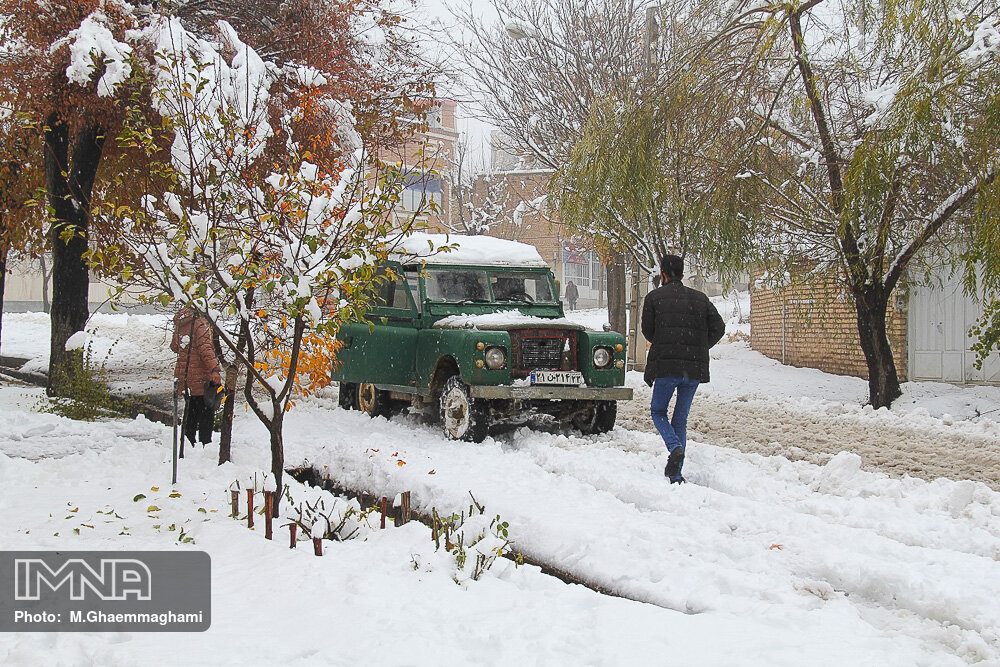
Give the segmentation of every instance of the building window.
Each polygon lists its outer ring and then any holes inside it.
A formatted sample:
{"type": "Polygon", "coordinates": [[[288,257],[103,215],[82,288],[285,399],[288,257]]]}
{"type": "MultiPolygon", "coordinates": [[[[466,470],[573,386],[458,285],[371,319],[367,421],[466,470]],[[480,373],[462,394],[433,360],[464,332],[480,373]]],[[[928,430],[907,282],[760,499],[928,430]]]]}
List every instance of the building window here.
{"type": "Polygon", "coordinates": [[[440,211],[443,204],[443,182],[440,178],[424,174],[413,173],[406,176],[403,181],[404,187],[401,193],[401,206],[404,210],[412,212],[420,211],[427,212],[433,206],[435,211],[440,211]]]}
{"type": "Polygon", "coordinates": [[[566,263],[564,269],[565,281],[567,285],[571,280],[579,288],[585,288],[590,286],[590,269],[589,264],[584,264],[566,263]]]}
{"type": "Polygon", "coordinates": [[[562,245],[562,258],[564,283],[571,281],[581,290],[592,290],[596,292],[602,288],[606,270],[597,253],[586,249],[579,244],[569,241],[564,241],[562,245]]]}
{"type": "Polygon", "coordinates": [[[563,273],[566,285],[571,281],[579,288],[587,288],[590,284],[590,262],[586,248],[577,243],[570,241],[562,241],[562,255],[563,273]]]}

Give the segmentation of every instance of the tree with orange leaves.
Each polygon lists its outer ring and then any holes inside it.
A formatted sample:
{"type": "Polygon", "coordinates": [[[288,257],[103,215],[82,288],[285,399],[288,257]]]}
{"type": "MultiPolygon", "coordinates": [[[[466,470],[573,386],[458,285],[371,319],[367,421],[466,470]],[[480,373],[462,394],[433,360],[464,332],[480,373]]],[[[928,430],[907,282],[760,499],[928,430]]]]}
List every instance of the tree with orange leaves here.
{"type": "MultiPolygon", "coordinates": [[[[58,379],[71,371],[65,341],[86,325],[88,307],[90,252],[114,241],[115,233],[104,235],[93,214],[94,207],[109,195],[116,206],[141,194],[136,188],[118,187],[110,180],[129,157],[149,158],[109,141],[122,131],[124,119],[138,110],[154,126],[156,111],[151,90],[157,76],[157,54],[169,53],[180,45],[164,41],[164,26],[177,24],[191,40],[207,43],[231,28],[273,68],[285,74],[268,93],[267,104],[277,110],[292,101],[305,111],[296,118],[285,118],[289,125],[314,123],[315,151],[338,144],[326,135],[328,115],[322,105],[326,95],[349,101],[359,127],[371,144],[396,142],[401,129],[396,121],[413,96],[425,95],[433,88],[427,67],[421,65],[408,41],[400,37],[400,18],[384,8],[382,0],[348,0],[332,3],[319,0],[181,0],[161,6],[125,0],[51,0],[42,12],[34,0],[0,0],[0,81],[0,105],[13,110],[39,129],[46,204],[50,217],[49,233],[53,256],[53,286],[49,391],[59,393],[58,379]],[[303,86],[296,76],[311,76],[310,72],[324,72],[323,86],[303,86]],[[298,92],[312,88],[314,113],[298,92]],[[380,35],[378,41],[364,37],[368,33],[380,35]]],[[[98,267],[116,269],[100,260],[98,267]]]]}
{"type": "MultiPolygon", "coordinates": [[[[270,433],[271,467],[280,491],[284,465],[283,422],[295,395],[317,387],[316,373],[328,372],[334,346],[329,343],[340,322],[363,319],[381,278],[373,268],[415,224],[416,214],[403,226],[390,215],[404,182],[399,167],[381,163],[376,156],[403,123],[371,117],[371,91],[356,98],[341,89],[338,71],[301,62],[290,64],[268,59],[246,42],[232,24],[220,22],[213,38],[201,37],[173,18],[161,24],[155,36],[154,68],[146,86],[158,122],[138,110],[130,111],[115,142],[119,150],[148,155],[146,176],[131,172],[119,179],[146,193],[135,205],[106,203],[97,210],[117,232],[118,246],[101,251],[101,262],[122,272],[123,284],[142,288],[147,299],[193,307],[210,319],[223,350],[246,371],[242,397],[270,433]]],[[[398,97],[391,115],[398,116],[415,93],[398,97]]]]}

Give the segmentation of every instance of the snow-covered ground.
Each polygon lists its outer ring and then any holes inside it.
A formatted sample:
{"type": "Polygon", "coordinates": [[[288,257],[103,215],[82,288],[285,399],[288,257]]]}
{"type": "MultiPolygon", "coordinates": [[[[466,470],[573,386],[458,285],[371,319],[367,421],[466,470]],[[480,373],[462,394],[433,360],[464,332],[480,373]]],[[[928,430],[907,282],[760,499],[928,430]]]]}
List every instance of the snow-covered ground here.
{"type": "MultiPolygon", "coordinates": [[[[857,454],[831,447],[821,464],[723,447],[693,428],[685,472],[691,484],[670,487],[663,478],[664,450],[656,434],[628,427],[597,437],[522,428],[496,433],[480,445],[445,441],[437,429],[405,414],[386,421],[338,409],[332,390],[299,402],[286,421],[286,463],[315,465],[346,486],[390,496],[408,489],[418,510],[458,511],[474,499],[508,523],[518,550],[625,597],[613,598],[545,576],[535,568],[500,561],[479,581],[471,581],[448,554],[435,551],[427,528],[365,529],[357,540],[327,544],[323,559],[304,546],[289,551],[284,530],[273,544],[228,516],[228,485],[268,466],[266,433],[248,414],[237,417],[233,464],[214,466],[215,452],[198,450],[182,462],[178,486],[170,487],[170,430],[142,419],[83,424],[36,411],[42,390],[11,384],[0,386],[0,512],[2,549],[202,549],[213,561],[213,624],[201,634],[11,634],[0,636],[1,664],[261,664],[412,664],[461,663],[751,665],[1000,665],[1000,493],[980,482],[885,475],[857,454]],[[196,541],[182,544],[170,525],[183,526],[196,541]]],[[[711,383],[700,389],[694,406],[731,404],[811,416],[811,427],[796,424],[784,438],[854,421],[854,430],[890,433],[902,425],[996,443],[1000,389],[913,385],[891,411],[865,410],[863,381],[777,365],[736,342],[715,349],[711,383]]],[[[122,380],[153,389],[167,381],[143,373],[169,374],[165,318],[111,316],[93,335],[94,349],[111,348],[107,366],[122,380]]],[[[41,316],[4,314],[3,354],[42,360],[48,327],[41,316]]],[[[640,414],[648,400],[634,374],[628,381],[640,390],[633,412],[640,414]]],[[[599,319],[600,313],[581,310],[574,319],[599,319]]]]}

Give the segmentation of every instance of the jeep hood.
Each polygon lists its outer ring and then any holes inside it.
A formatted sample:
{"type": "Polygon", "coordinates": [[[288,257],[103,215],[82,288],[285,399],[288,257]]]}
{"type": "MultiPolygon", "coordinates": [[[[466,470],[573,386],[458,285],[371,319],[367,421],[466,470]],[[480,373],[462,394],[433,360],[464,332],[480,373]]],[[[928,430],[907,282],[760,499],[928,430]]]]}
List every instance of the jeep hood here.
{"type": "Polygon", "coordinates": [[[433,328],[464,329],[502,330],[521,328],[541,328],[575,330],[586,330],[585,326],[564,318],[549,318],[527,315],[517,310],[512,310],[478,315],[454,315],[443,318],[433,324],[433,328]]]}

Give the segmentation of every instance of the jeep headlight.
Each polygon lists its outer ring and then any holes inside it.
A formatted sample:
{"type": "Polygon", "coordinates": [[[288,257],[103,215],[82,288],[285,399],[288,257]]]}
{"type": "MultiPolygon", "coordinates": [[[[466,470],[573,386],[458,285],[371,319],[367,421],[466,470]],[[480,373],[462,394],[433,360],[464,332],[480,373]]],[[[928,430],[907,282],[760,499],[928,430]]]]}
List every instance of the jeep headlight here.
{"type": "Polygon", "coordinates": [[[494,346],[492,347],[488,347],[485,352],[485,358],[486,366],[492,370],[499,370],[505,367],[507,359],[507,355],[505,349],[501,347],[494,346]]]}
{"type": "Polygon", "coordinates": [[[604,368],[610,365],[612,360],[612,355],[609,349],[604,347],[595,347],[593,353],[593,363],[596,368],[604,368]]]}

